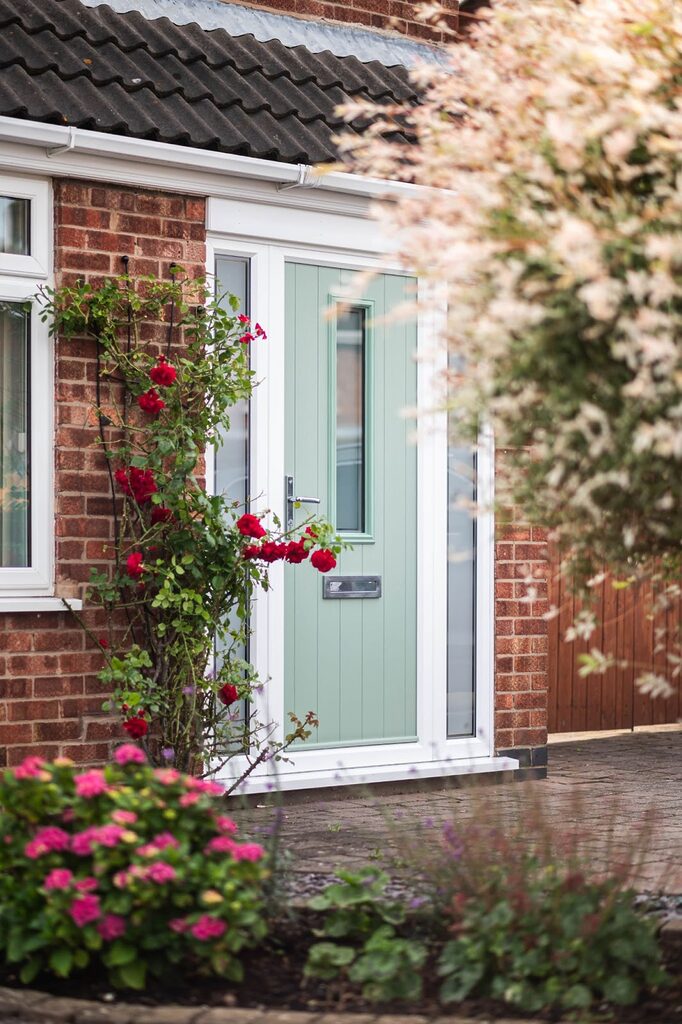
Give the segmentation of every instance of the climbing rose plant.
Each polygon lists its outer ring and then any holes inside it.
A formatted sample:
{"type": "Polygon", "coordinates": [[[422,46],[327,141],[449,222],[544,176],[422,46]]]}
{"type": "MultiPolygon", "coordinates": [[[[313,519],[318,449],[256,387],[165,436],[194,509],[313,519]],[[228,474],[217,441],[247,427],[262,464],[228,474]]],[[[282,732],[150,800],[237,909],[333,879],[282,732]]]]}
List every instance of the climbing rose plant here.
{"type": "MultiPolygon", "coordinates": [[[[482,12],[465,39],[451,44],[446,63],[424,65],[412,73],[422,101],[412,108],[354,103],[345,108],[346,119],[370,118],[367,131],[340,139],[351,169],[424,187],[383,206],[378,214],[396,238],[403,262],[431,284],[448,311],[445,337],[452,356],[444,382],[451,422],[458,439],[476,440],[482,420],[491,425],[500,450],[498,493],[500,507],[521,506],[528,522],[549,528],[569,574],[584,588],[608,566],[621,586],[646,576],[657,580],[657,611],[679,595],[682,535],[682,109],[680,94],[682,23],[679,4],[666,0],[496,0],[490,12],[482,12]]],[[[595,618],[586,611],[576,630],[586,637],[595,618]]],[[[438,6],[430,4],[424,16],[438,19],[438,6]]],[[[667,668],[679,676],[679,657],[667,668]]]]}
{"type": "Polygon", "coordinates": [[[152,768],[138,745],[124,744],[116,750],[113,763],[102,770],[83,770],[65,758],[49,763],[33,756],[0,777],[0,957],[27,985],[43,972],[63,977],[92,966],[104,969],[115,987],[143,988],[149,974],[161,978],[176,969],[237,979],[241,976],[240,951],[261,941],[266,931],[262,892],[269,873],[263,846],[239,838],[236,825],[223,811],[219,784],[183,774],[172,768],[152,768]]]}
{"type": "Polygon", "coordinates": [[[316,721],[313,711],[302,721],[291,713],[292,731],[276,741],[274,723],[261,723],[248,706],[258,681],[246,657],[250,605],[256,589],[268,590],[268,568],[273,562],[310,563],[299,571],[330,572],[342,545],[327,522],[311,519],[292,533],[283,532],[277,518],[238,509],[222,496],[208,494],[201,480],[206,445],[219,446],[229,426],[229,408],[250,397],[255,379],[249,363],[249,345],[267,343],[265,329],[237,310],[237,300],[216,300],[203,281],[188,281],[176,267],[167,281],[123,275],[96,286],[84,282],[43,293],[44,316],[64,347],[76,336],[93,338],[98,359],[93,409],[99,425],[99,449],[110,478],[114,537],[108,551],[111,568],[92,567],[88,598],[105,611],[106,632],[94,633],[83,616],[78,619],[102,652],[103,666],[98,678],[112,691],[105,708],[118,712],[129,738],[142,741],[153,762],[195,772],[213,772],[239,753],[248,760],[243,776],[270,758],[281,758],[292,742],[307,738],[316,721]]]}

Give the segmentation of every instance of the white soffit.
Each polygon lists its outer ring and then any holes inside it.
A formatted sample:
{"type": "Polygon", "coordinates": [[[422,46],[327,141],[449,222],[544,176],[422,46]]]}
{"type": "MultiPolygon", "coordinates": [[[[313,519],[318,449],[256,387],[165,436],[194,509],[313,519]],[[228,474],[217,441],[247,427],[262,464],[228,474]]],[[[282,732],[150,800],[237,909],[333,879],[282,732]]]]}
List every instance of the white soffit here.
{"type": "Polygon", "coordinates": [[[361,28],[276,14],[219,0],[80,0],[84,5],[93,8],[105,5],[121,15],[135,10],[150,20],[166,17],[177,25],[195,23],[205,30],[223,29],[233,36],[252,34],[261,42],[277,39],[287,46],[303,45],[313,52],[328,50],[338,56],[354,56],[364,63],[375,59],[388,66],[399,64],[409,68],[421,62],[447,63],[443,52],[426,44],[361,28]]]}

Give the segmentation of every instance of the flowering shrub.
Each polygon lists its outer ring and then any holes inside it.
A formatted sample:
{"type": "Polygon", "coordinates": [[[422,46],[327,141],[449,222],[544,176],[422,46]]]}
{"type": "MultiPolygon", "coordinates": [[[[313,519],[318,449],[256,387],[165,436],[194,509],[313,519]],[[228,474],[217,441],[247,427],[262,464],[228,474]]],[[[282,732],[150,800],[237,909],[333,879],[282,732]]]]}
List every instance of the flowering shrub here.
{"type": "Polygon", "coordinates": [[[262,887],[268,874],[262,846],[239,839],[236,825],[222,810],[219,784],[182,774],[173,768],[152,769],[140,747],[130,744],[117,748],[114,763],[101,770],[81,771],[65,758],[49,764],[34,756],[0,778],[0,953],[8,965],[19,964],[21,981],[28,985],[41,971],[65,977],[90,965],[105,967],[114,986],[142,988],[148,975],[162,976],[176,969],[240,978],[239,951],[261,940],[266,930],[261,904],[262,887]]]}
{"type": "Polygon", "coordinates": [[[615,882],[591,882],[580,873],[564,873],[540,866],[535,855],[527,854],[522,886],[512,883],[501,864],[490,871],[489,891],[475,896],[457,895],[450,909],[451,930],[455,937],[444,946],[439,961],[439,973],[444,980],[440,994],[443,1003],[458,1002],[475,993],[492,996],[529,1013],[556,1006],[564,1010],[585,1010],[604,1001],[618,1005],[634,1004],[642,991],[664,980],[653,924],[635,911],[631,894],[618,892],[615,882]]]}
{"type": "Polygon", "coordinates": [[[490,13],[482,11],[466,42],[453,43],[448,66],[426,65],[413,71],[423,102],[409,110],[355,103],[346,108],[347,119],[373,118],[367,131],[341,139],[354,169],[373,175],[401,178],[427,187],[383,206],[381,214],[400,243],[403,260],[436,286],[448,311],[446,338],[453,355],[447,382],[452,425],[462,437],[476,439],[482,417],[491,424],[499,447],[506,450],[498,478],[500,502],[520,505],[529,521],[551,529],[571,573],[583,584],[607,566],[626,583],[634,575],[662,575],[669,583],[668,604],[678,596],[682,541],[682,114],[678,96],[682,23],[667,0],[496,0],[490,13]],[[415,144],[401,141],[406,127],[415,144]]]}
{"type": "Polygon", "coordinates": [[[510,792],[501,802],[491,801],[486,786],[471,794],[471,806],[438,829],[430,819],[408,830],[395,828],[396,845],[403,869],[408,868],[422,914],[429,916],[438,932],[438,972],[442,978],[441,1001],[447,1004],[473,996],[490,996],[532,1014],[540,1010],[584,1010],[604,1001],[624,1005],[636,1002],[641,993],[664,982],[654,922],[635,908],[633,884],[647,858],[654,822],[645,814],[625,840],[619,828],[627,814],[604,803],[600,830],[582,829],[577,823],[586,821],[584,796],[578,793],[548,803],[539,789],[510,792]]]}
{"type": "Polygon", "coordinates": [[[257,680],[243,653],[247,645],[250,601],[256,588],[268,589],[268,567],[274,562],[311,563],[300,571],[331,571],[342,545],[328,524],[317,519],[289,534],[282,531],[277,520],[232,507],[221,495],[207,495],[201,481],[203,453],[207,445],[218,445],[229,426],[229,407],[251,395],[253,380],[248,353],[250,343],[266,343],[266,330],[236,310],[236,299],[227,310],[201,282],[183,280],[177,267],[169,280],[113,278],[95,288],[87,283],[45,292],[44,316],[63,342],[83,334],[95,340],[98,377],[94,396],[103,464],[109,467],[115,533],[111,571],[92,570],[88,598],[107,612],[107,636],[94,636],[83,617],[78,619],[102,652],[103,666],[100,677],[113,694],[107,706],[120,712],[123,729],[131,739],[143,740],[153,761],[188,771],[215,770],[236,753],[247,757],[247,773],[268,757],[280,757],[291,742],[307,738],[316,719],[312,711],[304,722],[293,717],[293,730],[275,742],[272,723],[261,724],[252,713],[244,714],[238,702],[250,699],[257,680]],[[216,641],[222,654],[217,669],[210,675],[216,641]]]}

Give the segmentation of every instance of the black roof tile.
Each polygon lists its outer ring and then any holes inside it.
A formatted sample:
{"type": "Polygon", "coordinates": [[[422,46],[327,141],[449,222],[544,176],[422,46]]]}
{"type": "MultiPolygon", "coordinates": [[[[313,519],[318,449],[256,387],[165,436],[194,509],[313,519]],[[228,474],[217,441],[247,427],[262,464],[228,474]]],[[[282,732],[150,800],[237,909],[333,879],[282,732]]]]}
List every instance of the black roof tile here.
{"type": "Polygon", "coordinates": [[[327,51],[314,54],[302,45],[289,48],[276,39],[261,43],[251,35],[233,37],[221,29],[205,31],[196,24],[177,26],[166,17],[150,21],[137,12],[117,14],[107,6],[87,8],[77,0],[0,0],[0,114],[286,162],[316,163],[335,159],[332,137],[342,123],[335,108],[349,98],[362,97],[379,101],[414,101],[415,94],[405,69],[399,65],[389,68],[376,61],[363,63],[353,57],[338,57],[327,51]]]}

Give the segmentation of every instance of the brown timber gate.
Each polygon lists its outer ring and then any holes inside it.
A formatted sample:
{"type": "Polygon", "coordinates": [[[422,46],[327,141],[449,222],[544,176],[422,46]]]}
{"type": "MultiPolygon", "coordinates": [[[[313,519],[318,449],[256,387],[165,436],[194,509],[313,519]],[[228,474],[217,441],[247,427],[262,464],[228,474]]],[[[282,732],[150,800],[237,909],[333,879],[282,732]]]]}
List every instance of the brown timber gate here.
{"type": "Polygon", "coordinates": [[[579,607],[566,581],[558,579],[554,573],[550,589],[550,603],[561,609],[560,615],[549,622],[549,693],[548,724],[550,733],[629,729],[639,726],[674,723],[682,718],[682,701],[680,681],[671,678],[672,665],[667,658],[668,651],[679,653],[673,642],[678,625],[682,620],[682,601],[678,600],[673,607],[653,618],[647,611],[650,604],[647,591],[642,587],[615,590],[607,577],[598,587],[597,628],[589,641],[564,642],[563,637],[579,607]],[[581,678],[578,673],[581,666],[578,655],[596,647],[606,654],[614,654],[618,661],[628,662],[627,667],[612,667],[602,674],[581,678]],[[677,689],[673,698],[654,700],[640,693],[634,679],[644,671],[653,671],[666,677],[677,689]],[[667,626],[667,639],[659,642],[658,627],[667,626]]]}

